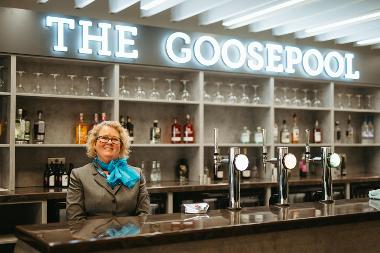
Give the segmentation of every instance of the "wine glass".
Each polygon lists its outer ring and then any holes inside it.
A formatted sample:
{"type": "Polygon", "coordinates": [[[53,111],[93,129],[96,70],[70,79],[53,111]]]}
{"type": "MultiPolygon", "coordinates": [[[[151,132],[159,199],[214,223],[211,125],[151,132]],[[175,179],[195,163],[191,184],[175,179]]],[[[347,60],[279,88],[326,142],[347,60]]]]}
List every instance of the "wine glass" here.
{"type": "Polygon", "coordinates": [[[168,83],[169,88],[168,89],[166,92],[165,98],[167,98],[165,99],[171,101],[176,99],[176,95],[172,89],[172,81],[173,83],[174,79],[165,79],[168,83]]]}
{"type": "Polygon", "coordinates": [[[235,85],[234,83],[230,83],[228,84],[230,87],[230,93],[229,93],[227,98],[228,102],[228,103],[233,104],[237,103],[237,97],[234,93],[233,88],[235,85]]]}
{"type": "Polygon", "coordinates": [[[320,99],[319,100],[318,91],[319,90],[315,89],[313,90],[314,94],[313,105],[315,107],[321,107],[322,105],[322,103],[320,99]]]}
{"type": "Polygon", "coordinates": [[[6,90],[5,89],[5,81],[3,75],[4,74],[3,70],[5,66],[0,66],[0,91],[6,90]]]}
{"type": "Polygon", "coordinates": [[[58,89],[57,84],[57,77],[58,77],[61,75],[57,73],[52,73],[54,74],[50,74],[53,78],[54,79],[53,94],[55,94],[60,95],[61,93],[62,92],[58,89]]]}
{"type": "Polygon", "coordinates": [[[281,105],[282,103],[281,97],[280,97],[278,93],[278,89],[276,86],[274,89],[274,103],[277,105],[281,105]]]}
{"type": "Polygon", "coordinates": [[[287,92],[288,88],[286,87],[284,87],[282,88],[283,92],[283,96],[282,101],[284,106],[290,105],[291,101],[287,96],[287,92]]]}
{"type": "Polygon", "coordinates": [[[311,101],[308,97],[307,92],[308,94],[308,89],[303,89],[304,95],[303,102],[303,106],[308,107],[312,106],[311,105],[311,101]]]}
{"type": "Polygon", "coordinates": [[[350,93],[346,94],[347,100],[346,108],[347,106],[347,108],[351,108],[352,106],[351,100],[352,94],[348,94],[350,93]]]}
{"type": "Polygon", "coordinates": [[[181,94],[181,100],[185,101],[189,101],[191,98],[189,91],[187,89],[187,83],[190,81],[188,80],[180,80],[180,82],[182,82],[184,86],[184,89],[181,94]]]}
{"type": "Polygon", "coordinates": [[[207,94],[206,88],[205,88],[208,83],[206,80],[204,83],[204,91],[203,98],[204,102],[211,102],[211,96],[208,92],[207,94]]]}
{"type": "Polygon", "coordinates": [[[215,82],[216,87],[217,85],[217,89],[216,93],[213,96],[213,101],[217,103],[223,103],[225,99],[225,98],[220,92],[220,85],[223,83],[221,82],[215,82]]]}
{"type": "Polygon", "coordinates": [[[130,95],[130,91],[126,88],[125,84],[125,80],[126,80],[128,76],[126,75],[121,75],[122,82],[122,86],[119,91],[120,92],[120,96],[123,98],[129,97],[130,95]]]}
{"type": "Polygon", "coordinates": [[[259,85],[252,85],[253,89],[254,87],[254,92],[252,100],[253,105],[254,104],[260,104],[261,102],[261,100],[257,92],[257,87],[258,89],[259,85]]]}
{"type": "Polygon", "coordinates": [[[73,95],[78,96],[78,93],[76,89],[75,88],[74,83],[74,79],[78,76],[74,75],[67,75],[67,77],[69,77],[71,81],[71,86],[68,92],[66,93],[69,95],[73,95]]]}
{"type": "Polygon", "coordinates": [[[360,94],[358,94],[356,95],[357,99],[357,108],[360,109],[361,109],[362,105],[361,106],[361,101],[362,95],[360,94]]]}
{"type": "Polygon", "coordinates": [[[239,85],[241,86],[243,91],[240,99],[240,103],[245,104],[249,104],[250,100],[249,96],[246,94],[246,90],[247,84],[243,84],[239,85]]]}
{"type": "Polygon", "coordinates": [[[344,108],[342,98],[342,93],[339,93],[337,94],[338,98],[338,107],[339,109],[343,109],[344,108]]]}
{"type": "Polygon", "coordinates": [[[159,99],[160,98],[160,94],[158,90],[157,90],[155,86],[156,84],[156,80],[157,82],[158,78],[151,78],[152,84],[152,90],[150,91],[149,98],[153,100],[159,99]]]}
{"type": "Polygon", "coordinates": [[[44,74],[43,73],[37,72],[36,73],[32,73],[36,76],[36,85],[33,90],[32,92],[35,93],[40,93],[42,92],[40,84],[40,76],[44,74]]]}
{"type": "Polygon", "coordinates": [[[301,101],[297,96],[297,94],[298,88],[292,88],[293,92],[294,92],[294,96],[291,100],[291,102],[293,106],[297,106],[297,107],[301,106],[301,101]]]}
{"type": "Polygon", "coordinates": [[[19,77],[19,81],[17,87],[17,92],[25,92],[25,90],[22,84],[22,78],[23,74],[27,73],[24,71],[15,71],[18,73],[19,77]]]}
{"type": "Polygon", "coordinates": [[[135,98],[138,99],[145,99],[146,97],[146,93],[143,89],[141,85],[141,80],[143,80],[143,77],[138,76],[134,78],[137,80],[137,88],[135,94],[135,98]]]}
{"type": "Polygon", "coordinates": [[[99,81],[100,79],[101,85],[100,96],[105,97],[109,97],[109,95],[107,91],[105,89],[105,79],[108,77],[105,77],[101,76],[103,77],[98,77],[99,81]]]}
{"type": "Polygon", "coordinates": [[[90,80],[94,77],[90,76],[84,76],[84,77],[87,82],[87,86],[86,90],[85,95],[89,96],[93,96],[95,95],[90,85],[90,80]]]}
{"type": "Polygon", "coordinates": [[[372,95],[368,95],[370,94],[366,95],[367,99],[367,106],[366,104],[367,108],[368,109],[372,109],[372,95]]]}

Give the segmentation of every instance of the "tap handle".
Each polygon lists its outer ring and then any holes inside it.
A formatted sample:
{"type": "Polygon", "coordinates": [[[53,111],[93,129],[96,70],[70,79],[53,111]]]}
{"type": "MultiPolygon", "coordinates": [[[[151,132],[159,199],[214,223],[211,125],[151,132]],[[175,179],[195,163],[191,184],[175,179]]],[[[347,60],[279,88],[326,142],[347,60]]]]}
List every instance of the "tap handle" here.
{"type": "Polygon", "coordinates": [[[297,164],[297,160],[294,154],[290,153],[287,153],[283,158],[282,162],[284,166],[286,169],[291,170],[295,168],[297,164]]]}
{"type": "Polygon", "coordinates": [[[218,128],[214,128],[214,152],[215,154],[219,153],[218,145],[217,141],[218,135],[218,128]]]}
{"type": "Polygon", "coordinates": [[[305,130],[306,136],[305,135],[306,139],[306,145],[309,146],[310,142],[310,130],[308,129],[305,130]]]}
{"type": "Polygon", "coordinates": [[[266,139],[266,129],[264,128],[262,128],[262,139],[263,137],[262,152],[263,154],[267,154],[266,139]]]}
{"type": "Polygon", "coordinates": [[[334,153],[330,154],[328,161],[329,161],[329,165],[331,168],[335,168],[339,167],[339,166],[341,163],[341,158],[337,153],[334,153]]]}

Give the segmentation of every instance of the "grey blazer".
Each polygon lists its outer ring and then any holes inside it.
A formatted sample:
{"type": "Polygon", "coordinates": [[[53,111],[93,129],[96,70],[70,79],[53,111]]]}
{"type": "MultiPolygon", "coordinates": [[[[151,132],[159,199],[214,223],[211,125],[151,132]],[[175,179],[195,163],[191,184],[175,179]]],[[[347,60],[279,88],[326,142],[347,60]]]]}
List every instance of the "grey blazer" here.
{"type": "Polygon", "coordinates": [[[71,170],[70,183],[68,189],[66,201],[66,213],[68,221],[76,221],[84,219],[91,216],[99,216],[103,217],[114,216],[133,216],[146,214],[150,214],[150,201],[149,194],[146,188],[146,182],[141,170],[141,169],[131,166],[130,167],[136,170],[140,175],[140,181],[135,184],[133,188],[130,189],[123,185],[117,185],[113,190],[107,183],[105,177],[99,174],[93,164],[90,163],[82,167],[71,170]]]}

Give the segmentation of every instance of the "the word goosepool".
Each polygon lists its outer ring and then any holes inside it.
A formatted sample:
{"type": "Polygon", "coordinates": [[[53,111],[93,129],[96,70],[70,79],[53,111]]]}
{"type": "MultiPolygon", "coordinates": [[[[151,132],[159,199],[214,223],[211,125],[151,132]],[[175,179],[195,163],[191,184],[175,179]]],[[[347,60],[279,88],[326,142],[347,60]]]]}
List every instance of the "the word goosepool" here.
{"type": "Polygon", "coordinates": [[[300,48],[293,46],[283,46],[278,44],[270,43],[263,44],[256,41],[251,42],[246,46],[240,41],[236,39],[231,39],[227,40],[221,44],[213,36],[199,36],[193,43],[193,47],[191,50],[192,39],[188,34],[181,32],[174,32],[166,39],[166,52],[170,59],[176,63],[184,64],[189,62],[194,59],[204,66],[211,66],[216,64],[221,60],[226,67],[233,69],[237,69],[246,65],[251,71],[262,71],[282,73],[295,73],[297,68],[297,70],[312,77],[318,76],[324,74],[332,78],[359,79],[361,72],[353,70],[353,64],[354,54],[350,53],[341,53],[337,51],[330,51],[324,54],[316,49],[308,49],[303,52],[300,48]],[[213,51],[212,56],[203,56],[201,48],[204,43],[208,43],[211,47],[213,51]],[[238,51],[238,57],[231,57],[228,52],[232,50],[238,51]],[[177,46],[181,42],[183,46],[179,49],[174,46],[174,42],[177,46]]]}

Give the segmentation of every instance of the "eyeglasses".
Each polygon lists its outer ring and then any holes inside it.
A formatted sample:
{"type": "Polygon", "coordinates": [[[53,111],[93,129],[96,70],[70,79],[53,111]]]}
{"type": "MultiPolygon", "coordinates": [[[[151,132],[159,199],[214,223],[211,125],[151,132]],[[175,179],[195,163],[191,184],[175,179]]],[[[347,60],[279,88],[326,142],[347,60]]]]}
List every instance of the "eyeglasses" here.
{"type": "Polygon", "coordinates": [[[98,136],[97,139],[98,140],[103,143],[108,143],[110,140],[112,144],[120,144],[120,138],[105,136],[98,136]]]}

